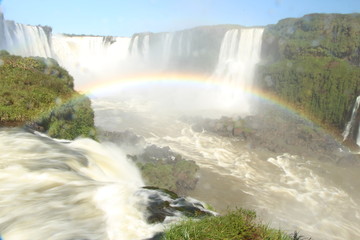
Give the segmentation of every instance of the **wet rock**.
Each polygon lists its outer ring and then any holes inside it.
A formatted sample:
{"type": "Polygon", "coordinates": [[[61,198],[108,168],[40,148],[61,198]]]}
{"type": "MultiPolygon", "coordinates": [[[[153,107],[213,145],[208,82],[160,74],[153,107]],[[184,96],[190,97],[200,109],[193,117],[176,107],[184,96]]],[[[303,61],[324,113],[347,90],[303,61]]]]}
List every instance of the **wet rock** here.
{"type": "Polygon", "coordinates": [[[146,202],[146,216],[147,222],[151,224],[164,222],[167,217],[182,217],[201,218],[207,216],[211,216],[215,214],[215,213],[205,209],[201,202],[191,199],[180,197],[175,193],[168,190],[155,187],[145,187],[137,193],[147,198],[146,202]]]}

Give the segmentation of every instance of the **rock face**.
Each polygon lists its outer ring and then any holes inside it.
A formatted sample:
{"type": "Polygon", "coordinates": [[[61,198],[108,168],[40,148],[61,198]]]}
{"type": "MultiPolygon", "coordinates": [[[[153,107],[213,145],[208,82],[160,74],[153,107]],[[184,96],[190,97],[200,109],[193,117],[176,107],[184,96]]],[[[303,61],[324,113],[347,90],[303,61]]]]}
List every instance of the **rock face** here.
{"type": "MultiPolygon", "coordinates": [[[[273,93],[282,100],[290,104],[297,110],[309,114],[323,123],[340,131],[344,129],[346,124],[350,119],[355,100],[360,93],[360,14],[312,14],[296,19],[283,19],[276,24],[267,26],[264,32],[262,50],[263,63],[259,68],[259,74],[257,78],[257,84],[263,89],[273,93]]],[[[355,143],[354,135],[351,141],[355,143]]]]}

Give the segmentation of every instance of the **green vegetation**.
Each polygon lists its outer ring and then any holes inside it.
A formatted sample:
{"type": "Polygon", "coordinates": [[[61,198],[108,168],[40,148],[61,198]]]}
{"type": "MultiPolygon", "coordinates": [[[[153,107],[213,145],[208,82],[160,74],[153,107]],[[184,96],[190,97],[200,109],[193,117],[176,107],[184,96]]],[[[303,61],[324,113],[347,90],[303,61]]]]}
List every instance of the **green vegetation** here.
{"type": "MultiPolygon", "coordinates": [[[[242,209],[237,209],[239,210],[232,211],[223,216],[214,216],[206,217],[200,220],[196,220],[190,219],[175,225],[166,230],[162,238],[164,240],[180,239],[185,240],[260,240],[292,240],[294,238],[279,230],[273,229],[256,221],[256,214],[254,211],[242,209]]],[[[300,237],[297,233],[295,237],[300,237]]]]}
{"type": "Polygon", "coordinates": [[[304,111],[323,122],[341,129],[349,119],[348,113],[351,111],[355,99],[360,92],[360,68],[352,65],[344,60],[331,57],[320,57],[302,56],[292,60],[283,60],[264,67],[260,70],[263,72],[265,81],[262,83],[262,87],[272,91],[286,101],[291,103],[296,107],[298,111],[304,111]]]}
{"type": "Polygon", "coordinates": [[[359,54],[360,48],[360,14],[311,14],[297,19],[293,18],[280,20],[277,24],[267,26],[264,32],[263,55],[264,59],[275,61],[287,59],[294,59],[300,56],[306,56],[323,57],[325,56],[348,60],[351,64],[359,66],[360,62],[360,58],[359,54]]]}
{"type": "Polygon", "coordinates": [[[142,162],[138,162],[137,164],[140,170],[146,184],[152,186],[156,186],[160,188],[168,189],[179,194],[184,194],[188,191],[195,188],[198,179],[196,174],[199,169],[195,162],[184,160],[179,154],[175,159],[170,161],[163,159],[159,159],[150,161],[142,162]]]}
{"type": "Polygon", "coordinates": [[[73,88],[73,78],[69,75],[67,71],[60,67],[55,60],[49,59],[30,57],[25,58],[17,56],[13,56],[4,51],[0,51],[0,82],[1,86],[0,91],[0,126],[22,126],[25,124],[37,130],[47,131],[50,136],[60,138],[72,139],[78,136],[95,137],[94,129],[93,112],[90,105],[90,100],[76,92],[73,88]]]}
{"type": "Polygon", "coordinates": [[[111,132],[100,129],[97,129],[97,135],[100,141],[109,141],[115,143],[123,149],[127,149],[129,152],[128,157],[136,163],[147,186],[155,186],[164,189],[168,189],[181,195],[185,195],[190,190],[194,189],[198,181],[198,177],[197,173],[199,169],[195,162],[184,159],[181,155],[175,153],[168,147],[161,147],[154,145],[147,145],[145,139],[128,130],[124,132],[111,132]],[[141,153],[138,149],[142,149],[141,153]]]}
{"type": "Polygon", "coordinates": [[[290,103],[299,111],[303,112],[321,121],[326,125],[338,128],[341,132],[349,119],[355,99],[360,93],[360,14],[311,14],[299,19],[284,19],[275,25],[271,25],[266,28],[264,33],[263,54],[266,63],[260,67],[259,85],[263,88],[274,93],[282,99],[290,103]]]}

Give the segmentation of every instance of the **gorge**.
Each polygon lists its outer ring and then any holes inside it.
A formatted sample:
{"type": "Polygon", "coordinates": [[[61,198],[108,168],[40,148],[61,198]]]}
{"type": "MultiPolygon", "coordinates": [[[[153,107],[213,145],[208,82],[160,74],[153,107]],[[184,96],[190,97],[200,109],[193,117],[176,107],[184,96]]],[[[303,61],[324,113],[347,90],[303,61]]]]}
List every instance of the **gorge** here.
{"type": "MultiPolygon", "coordinates": [[[[358,157],[312,123],[292,111],[296,110],[336,130],[339,135],[345,129],[344,138],[351,146],[357,143],[359,124],[358,102],[359,90],[359,46],[358,35],[359,14],[347,15],[330,15],[314,14],[298,19],[285,19],[274,25],[250,28],[234,25],[207,26],[170,33],[138,33],[130,37],[52,35],[50,27],[24,25],[1,19],[0,28],[0,46],[11,53],[26,56],[52,57],[75,77],[75,88],[90,95],[95,113],[95,125],[107,131],[119,132],[129,130],[145,138],[147,143],[166,147],[188,159],[195,161],[200,167],[200,179],[198,185],[189,195],[211,204],[220,212],[225,212],[228,206],[239,206],[255,209],[262,218],[272,223],[272,226],[290,231],[297,230],[316,239],[354,239],[360,236],[360,186],[357,180],[360,165],[358,157]],[[228,118],[217,119],[225,114],[228,118]],[[217,118],[209,120],[201,117],[217,118]]],[[[77,205],[71,214],[93,205],[91,193],[96,193],[95,201],[106,214],[108,222],[102,223],[102,213],[94,212],[86,218],[73,220],[85,231],[79,235],[71,227],[66,237],[59,234],[58,239],[64,239],[68,236],[88,239],[144,239],[161,230],[163,226],[146,224],[135,203],[141,203],[141,196],[132,197],[143,184],[135,167],[131,165],[121,166],[117,159],[122,159],[121,165],[127,163],[123,153],[128,153],[125,149],[119,150],[114,146],[104,148],[111,153],[104,153],[103,147],[89,140],[76,140],[65,145],[25,134],[6,130],[1,133],[3,151],[9,145],[17,150],[17,141],[24,141],[28,144],[38,144],[43,149],[53,146],[57,153],[40,155],[40,159],[54,158],[57,168],[52,160],[44,166],[38,166],[33,153],[23,152],[30,163],[23,162],[10,154],[2,165],[9,179],[6,186],[21,185],[10,175],[22,173],[30,178],[51,180],[51,184],[58,186],[57,198],[43,208],[62,209],[64,199],[62,193],[71,194],[74,201],[66,204],[77,205]],[[119,226],[122,208],[113,212],[106,205],[129,206],[130,214],[125,224],[140,226],[145,231],[130,231],[119,226]],[[97,233],[90,237],[88,227],[95,222],[100,226],[97,233]],[[108,163],[98,162],[97,155],[112,154],[108,163]],[[72,181],[71,186],[62,185],[64,173],[72,181]],[[65,158],[72,159],[63,166],[61,160],[65,158]],[[46,168],[61,172],[53,175],[46,168]],[[116,197],[106,198],[114,190],[116,197]],[[91,158],[95,163],[85,164],[91,158]],[[118,171],[123,178],[117,179],[118,171]]],[[[29,227],[24,226],[22,236],[16,231],[6,231],[6,226],[1,224],[0,232],[5,239],[23,240],[25,235],[37,236],[29,227]]],[[[64,215],[57,226],[49,225],[50,229],[68,224],[64,215]]],[[[5,187],[0,189],[2,195],[9,196],[8,203],[12,196],[5,187]]],[[[53,186],[41,187],[40,181],[31,187],[51,190],[53,186]]],[[[7,212],[11,208],[4,208],[4,215],[15,217],[7,212]]],[[[38,201],[30,196],[26,201],[38,201]]],[[[22,225],[18,221],[13,229],[22,225]]],[[[49,234],[45,230],[42,236],[49,234]]],[[[14,216],[23,214],[19,211],[14,216]]]]}

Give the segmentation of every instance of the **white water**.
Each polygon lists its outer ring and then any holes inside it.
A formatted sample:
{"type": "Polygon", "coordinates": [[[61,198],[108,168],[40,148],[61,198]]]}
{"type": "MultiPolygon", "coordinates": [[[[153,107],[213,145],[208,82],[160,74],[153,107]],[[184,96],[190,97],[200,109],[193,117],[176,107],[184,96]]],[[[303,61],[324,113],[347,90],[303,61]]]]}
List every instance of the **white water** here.
{"type": "Polygon", "coordinates": [[[51,57],[52,55],[51,45],[50,41],[49,36],[47,36],[43,28],[39,26],[33,26],[16,23],[12,21],[8,21],[4,20],[0,12],[0,44],[1,48],[7,50],[12,54],[26,57],[28,56],[51,57]]]}
{"type": "Polygon", "coordinates": [[[228,84],[232,84],[239,85],[243,88],[247,89],[252,87],[252,83],[256,66],[260,61],[260,57],[262,40],[263,28],[243,28],[241,29],[235,29],[227,31],[222,42],[219,57],[218,64],[214,72],[213,77],[220,78],[228,84]]]}
{"type": "MultiPolygon", "coordinates": [[[[342,135],[343,135],[343,141],[347,140],[348,137],[350,133],[351,128],[352,128],[355,123],[356,116],[358,112],[358,110],[360,103],[360,97],[359,95],[356,99],[352,112],[352,114],[350,120],[346,125],[346,127],[342,135]]],[[[359,147],[360,145],[360,125],[359,128],[357,131],[357,138],[356,143],[359,147]]]]}
{"type": "Polygon", "coordinates": [[[84,85],[88,84],[92,80],[102,77],[110,76],[114,74],[118,74],[121,70],[126,68],[126,61],[128,57],[128,50],[131,38],[121,37],[112,37],[109,41],[105,37],[89,36],[70,36],[56,35],[52,37],[52,41],[54,54],[54,58],[73,75],[76,80],[76,84],[80,88],[84,85]]]}
{"type": "Polygon", "coordinates": [[[144,239],[152,236],[154,232],[161,230],[162,225],[149,225],[145,222],[143,210],[140,205],[143,200],[136,193],[143,184],[138,170],[124,155],[118,148],[113,145],[100,144],[88,139],[80,139],[67,144],[55,142],[54,140],[15,130],[1,129],[0,134],[0,195],[0,232],[3,239],[8,240],[48,239],[57,240],[79,239],[108,240],[144,239]]]}
{"type": "MultiPolygon", "coordinates": [[[[115,147],[103,146],[88,140],[78,140],[66,145],[25,134],[5,131],[0,134],[0,157],[1,169],[0,232],[5,240],[50,239],[139,239],[151,236],[159,228],[147,225],[135,203],[140,201],[134,194],[142,183],[135,168],[127,163],[122,154],[115,147]],[[118,168],[118,159],[122,167],[118,168]],[[90,166],[84,165],[87,160],[90,166]]],[[[291,231],[296,229],[316,239],[347,240],[360,238],[359,186],[352,184],[358,180],[359,173],[357,168],[344,168],[331,164],[287,154],[265,158],[242,142],[205,133],[194,133],[189,126],[172,118],[155,116],[150,101],[145,104],[128,98],[126,102],[95,101],[97,125],[110,130],[123,130],[130,128],[146,137],[149,142],[170,147],[187,158],[195,161],[201,166],[221,175],[223,180],[235,181],[228,194],[218,196],[216,204],[221,206],[221,202],[234,193],[243,192],[249,200],[245,203],[235,201],[232,205],[253,207],[275,226],[291,231]]],[[[116,42],[110,44],[101,37],[74,37],[54,36],[53,41],[54,56],[51,50],[43,28],[7,23],[2,24],[3,35],[2,44],[12,53],[23,55],[53,56],[76,77],[76,85],[85,84],[94,76],[109,72],[128,60],[127,52],[130,42],[130,38],[116,38],[116,42]]],[[[222,43],[217,66],[212,78],[220,79],[235,88],[251,88],[255,66],[258,62],[261,44],[262,28],[229,30],[226,34],[222,43]]],[[[173,33],[164,34],[160,62],[161,67],[170,64],[172,54],[192,56],[197,54],[185,36],[176,39],[173,33]]],[[[151,60],[150,36],[146,35],[140,44],[139,37],[135,37],[131,53],[146,60],[151,60]]],[[[198,91],[186,89],[187,95],[181,92],[167,104],[174,106],[181,102],[192,103],[198,91]]],[[[220,101],[238,100],[237,91],[225,91],[221,93],[220,101]]],[[[239,111],[251,111],[248,99],[239,95],[244,104],[238,107],[239,111]]],[[[212,192],[222,192],[222,182],[219,187],[208,190],[212,192]]],[[[213,98],[206,98],[211,107],[213,98]]]]}
{"type": "Polygon", "coordinates": [[[162,41],[164,42],[163,44],[164,48],[163,46],[162,59],[163,57],[162,62],[163,66],[167,66],[171,57],[171,51],[172,45],[174,38],[175,33],[166,33],[161,37],[163,37],[162,41]]]}
{"type": "Polygon", "coordinates": [[[145,34],[143,35],[136,35],[133,39],[133,41],[130,47],[129,51],[131,55],[131,57],[135,59],[137,61],[143,61],[146,63],[148,63],[149,59],[150,43],[150,38],[149,34],[145,34]]]}
{"type": "Polygon", "coordinates": [[[170,116],[155,114],[145,101],[130,105],[127,101],[116,101],[116,103],[110,99],[108,102],[103,100],[94,100],[93,105],[96,112],[96,125],[111,131],[121,131],[129,129],[140,135],[145,136],[147,141],[161,146],[169,146],[174,151],[181,154],[184,158],[194,160],[203,169],[208,169],[219,182],[212,185],[205,183],[198,190],[206,193],[202,195],[194,193],[196,197],[211,204],[220,210],[226,210],[229,203],[231,208],[244,207],[256,210],[261,218],[275,228],[280,228],[290,233],[296,230],[303,234],[318,240],[351,240],[360,238],[360,184],[356,184],[360,171],[360,167],[342,167],[331,162],[321,161],[288,154],[274,155],[270,157],[260,149],[255,150],[245,142],[232,138],[222,137],[206,132],[194,132],[189,125],[177,120],[170,116]],[[233,196],[241,196],[237,199],[233,196]]]}
{"type": "Polygon", "coordinates": [[[252,89],[256,65],[261,61],[260,57],[262,40],[263,28],[244,28],[240,29],[235,29],[227,31],[222,42],[217,66],[211,78],[215,81],[219,81],[224,82],[226,86],[231,86],[236,89],[240,89],[244,92],[239,94],[238,91],[229,91],[229,88],[219,89],[222,96],[227,101],[231,101],[246,115],[251,114],[253,110],[253,105],[248,97],[245,93],[252,89]]]}

